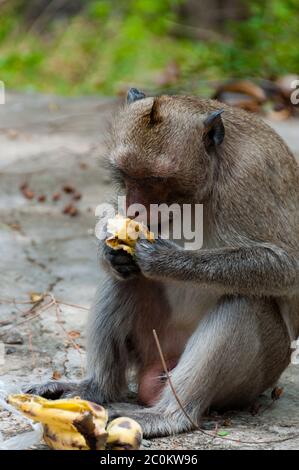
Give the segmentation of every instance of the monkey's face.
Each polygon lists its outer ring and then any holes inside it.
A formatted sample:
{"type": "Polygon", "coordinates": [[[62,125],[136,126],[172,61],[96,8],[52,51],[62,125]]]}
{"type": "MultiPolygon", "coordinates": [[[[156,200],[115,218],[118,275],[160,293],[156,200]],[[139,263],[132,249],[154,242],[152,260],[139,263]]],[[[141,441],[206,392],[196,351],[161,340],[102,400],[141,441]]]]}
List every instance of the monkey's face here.
{"type": "Polygon", "coordinates": [[[200,201],[210,188],[211,180],[211,160],[208,150],[206,137],[212,128],[205,125],[206,114],[198,107],[198,101],[185,97],[163,96],[158,98],[144,98],[126,105],[119,115],[115,122],[112,134],[112,143],[110,151],[110,162],[113,169],[113,173],[121,186],[127,198],[127,206],[135,203],[142,204],[147,208],[151,204],[194,203],[200,201]]]}

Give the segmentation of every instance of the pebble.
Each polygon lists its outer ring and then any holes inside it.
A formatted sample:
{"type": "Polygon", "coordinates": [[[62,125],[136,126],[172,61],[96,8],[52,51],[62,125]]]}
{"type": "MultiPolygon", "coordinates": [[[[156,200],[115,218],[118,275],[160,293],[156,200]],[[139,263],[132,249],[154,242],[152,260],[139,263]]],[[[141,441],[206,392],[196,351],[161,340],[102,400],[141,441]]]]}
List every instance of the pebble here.
{"type": "Polygon", "coordinates": [[[24,340],[21,334],[17,331],[11,331],[7,333],[6,334],[3,339],[4,343],[7,344],[13,344],[11,345],[19,344],[23,344],[24,342],[24,340]]]}

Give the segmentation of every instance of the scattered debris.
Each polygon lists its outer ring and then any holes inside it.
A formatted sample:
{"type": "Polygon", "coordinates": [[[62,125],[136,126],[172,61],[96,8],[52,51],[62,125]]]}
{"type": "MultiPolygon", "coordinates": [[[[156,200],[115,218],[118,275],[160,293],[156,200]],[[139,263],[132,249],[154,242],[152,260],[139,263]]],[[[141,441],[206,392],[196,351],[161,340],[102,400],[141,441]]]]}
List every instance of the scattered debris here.
{"type": "Polygon", "coordinates": [[[30,293],[30,298],[31,302],[35,304],[36,303],[42,301],[44,299],[44,295],[43,294],[35,293],[30,293]]]}
{"type": "Polygon", "coordinates": [[[65,214],[72,216],[72,217],[77,216],[79,212],[78,208],[71,203],[65,206],[62,212],[65,214]]]}
{"type": "Polygon", "coordinates": [[[218,431],[217,435],[221,437],[224,437],[229,435],[229,433],[227,431],[221,430],[219,431],[218,431]]]}
{"type": "Polygon", "coordinates": [[[16,330],[10,330],[10,331],[3,335],[3,342],[6,344],[16,345],[20,345],[24,343],[24,340],[21,334],[16,330]]]}
{"type": "Polygon", "coordinates": [[[68,336],[74,339],[79,338],[81,335],[79,331],[73,330],[68,332],[68,336]]]}
{"type": "Polygon", "coordinates": [[[13,354],[18,350],[14,347],[8,347],[7,349],[6,347],[5,354],[8,355],[13,354]]]}
{"type": "Polygon", "coordinates": [[[82,198],[82,194],[79,192],[77,191],[73,194],[72,199],[75,200],[80,200],[82,198]]]}
{"type": "Polygon", "coordinates": [[[271,396],[272,400],[275,401],[279,399],[280,399],[283,394],[283,388],[279,387],[275,387],[272,391],[271,396]]]}
{"type": "Polygon", "coordinates": [[[52,379],[53,380],[58,380],[60,379],[62,375],[59,371],[55,370],[54,372],[53,370],[52,379]]]}
{"type": "Polygon", "coordinates": [[[14,223],[7,223],[7,224],[12,230],[20,232],[21,231],[21,227],[20,223],[16,222],[12,222],[14,223]]]}
{"type": "Polygon", "coordinates": [[[75,193],[76,190],[75,189],[72,185],[68,184],[66,184],[62,187],[64,188],[62,188],[65,193],[70,194],[75,193]]]}
{"type": "Polygon", "coordinates": [[[24,183],[20,186],[20,190],[25,198],[31,200],[35,197],[35,193],[28,187],[28,183],[24,183]]]}
{"type": "Polygon", "coordinates": [[[61,193],[57,192],[54,192],[52,196],[52,201],[57,201],[61,199],[61,193]]]}
{"type": "Polygon", "coordinates": [[[3,320],[0,320],[0,327],[6,326],[11,324],[12,323],[11,320],[7,319],[3,320]]]}

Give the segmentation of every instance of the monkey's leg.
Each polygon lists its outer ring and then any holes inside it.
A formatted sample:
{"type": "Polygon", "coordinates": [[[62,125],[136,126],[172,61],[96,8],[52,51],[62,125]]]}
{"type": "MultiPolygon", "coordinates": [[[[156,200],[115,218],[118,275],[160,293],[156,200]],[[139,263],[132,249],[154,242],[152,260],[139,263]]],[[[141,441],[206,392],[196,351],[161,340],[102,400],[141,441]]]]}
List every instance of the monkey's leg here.
{"type": "MultiPolygon", "coordinates": [[[[190,339],[178,364],[172,371],[172,382],[178,396],[188,414],[194,422],[199,424],[202,414],[211,406],[219,408],[239,408],[249,405],[263,392],[275,383],[289,362],[290,348],[287,331],[275,302],[271,300],[254,299],[230,296],[222,299],[214,310],[207,313],[190,339]]],[[[160,399],[155,406],[148,409],[136,409],[128,414],[140,422],[146,436],[162,436],[192,430],[192,426],[180,408],[169,386],[166,385],[160,399]]],[[[119,408],[115,405],[114,413],[128,413],[128,410],[119,408]]]]}
{"type": "Polygon", "coordinates": [[[128,355],[127,340],[132,328],[132,316],[134,312],[134,298],[135,286],[134,281],[120,281],[107,277],[96,295],[96,300],[90,314],[87,336],[88,340],[87,351],[87,378],[81,382],[58,382],[54,381],[29,387],[26,392],[54,399],[61,397],[78,395],[82,398],[101,403],[124,399],[127,392],[127,383],[126,376],[128,365],[128,355]]]}

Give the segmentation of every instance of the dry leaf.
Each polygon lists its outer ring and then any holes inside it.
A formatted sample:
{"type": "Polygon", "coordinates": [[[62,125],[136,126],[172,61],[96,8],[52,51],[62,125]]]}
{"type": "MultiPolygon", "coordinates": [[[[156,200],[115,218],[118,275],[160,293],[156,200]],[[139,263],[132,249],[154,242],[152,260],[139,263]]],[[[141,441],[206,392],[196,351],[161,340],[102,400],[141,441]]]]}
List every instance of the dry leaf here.
{"type": "Polygon", "coordinates": [[[44,297],[44,295],[43,294],[35,293],[31,293],[30,295],[30,299],[32,303],[36,303],[42,301],[44,297]]]}
{"type": "Polygon", "coordinates": [[[64,207],[63,212],[65,214],[67,214],[73,217],[74,216],[78,215],[79,212],[77,208],[72,204],[69,204],[64,207]]]}
{"type": "Polygon", "coordinates": [[[62,376],[60,372],[56,370],[54,372],[53,370],[52,379],[55,380],[59,380],[61,377],[62,376]]]}
{"type": "Polygon", "coordinates": [[[68,336],[72,338],[73,339],[79,338],[81,336],[80,332],[76,331],[77,330],[73,330],[68,332],[68,336]]]}
{"type": "Polygon", "coordinates": [[[272,390],[271,397],[273,401],[275,401],[281,398],[281,397],[283,393],[283,388],[277,387],[276,387],[272,390]]]}
{"type": "Polygon", "coordinates": [[[64,188],[62,188],[64,192],[68,194],[73,193],[75,192],[75,188],[71,185],[67,184],[62,187],[64,188]]]}
{"type": "Polygon", "coordinates": [[[7,225],[13,230],[17,231],[21,231],[21,227],[20,223],[16,222],[17,223],[8,223],[7,225]]]}
{"type": "Polygon", "coordinates": [[[29,188],[27,183],[23,183],[20,187],[20,190],[25,198],[29,199],[33,199],[35,196],[34,192],[31,190],[29,188]]]}

